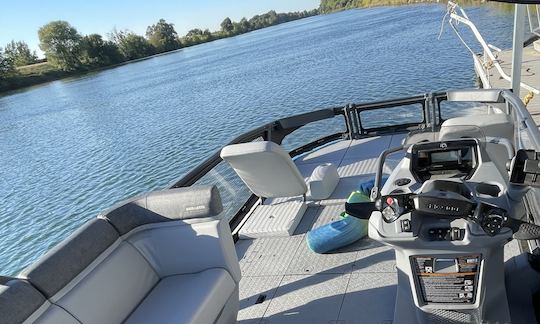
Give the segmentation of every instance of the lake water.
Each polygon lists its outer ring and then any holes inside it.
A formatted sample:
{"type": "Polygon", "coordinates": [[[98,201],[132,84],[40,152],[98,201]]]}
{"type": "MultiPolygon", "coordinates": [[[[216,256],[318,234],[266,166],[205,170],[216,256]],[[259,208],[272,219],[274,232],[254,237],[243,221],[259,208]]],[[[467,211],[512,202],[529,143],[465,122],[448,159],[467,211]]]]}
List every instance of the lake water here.
{"type": "MultiPolygon", "coordinates": [[[[165,187],[235,136],[273,119],[325,107],[419,94],[430,91],[474,86],[475,77],[470,55],[448,27],[439,42],[437,36],[445,9],[444,5],[414,5],[349,11],[309,18],[202,45],[82,77],[58,81],[0,97],[0,274],[15,274],[100,211],[122,199],[141,192],[165,187]]],[[[510,47],[512,15],[487,7],[471,7],[468,12],[488,41],[500,47],[510,47]]]]}

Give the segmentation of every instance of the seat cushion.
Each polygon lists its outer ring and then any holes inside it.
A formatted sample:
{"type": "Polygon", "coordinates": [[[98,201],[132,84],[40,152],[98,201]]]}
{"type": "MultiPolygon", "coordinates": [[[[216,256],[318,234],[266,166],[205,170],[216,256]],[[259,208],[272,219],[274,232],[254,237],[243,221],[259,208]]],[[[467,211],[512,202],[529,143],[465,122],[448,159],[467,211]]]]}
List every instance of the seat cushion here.
{"type": "Polygon", "coordinates": [[[0,283],[0,323],[6,324],[15,323],[20,323],[24,321],[46,301],[44,296],[27,282],[22,280],[2,277],[0,283]]]}
{"type": "Polygon", "coordinates": [[[194,274],[176,275],[164,278],[158,283],[132,314],[128,318],[125,323],[159,323],[163,324],[170,323],[214,323],[229,298],[235,291],[235,282],[227,271],[221,268],[213,268],[194,274]]]}
{"type": "Polygon", "coordinates": [[[39,289],[47,298],[51,298],[77,276],[102,253],[114,243],[119,237],[113,226],[103,219],[94,219],[87,223],[65,240],[48,252],[37,262],[31,265],[20,274],[21,277],[27,279],[31,284],[39,289]]]}
{"type": "Polygon", "coordinates": [[[37,319],[34,320],[33,317],[37,315],[38,312],[34,313],[32,317],[26,321],[36,324],[56,324],[60,323],[65,324],[81,324],[78,320],[63,309],[56,305],[49,303],[37,319]]]}
{"type": "Polygon", "coordinates": [[[85,324],[112,324],[119,323],[131,314],[132,312],[158,282],[159,278],[153,269],[143,257],[129,243],[123,242],[94,267],[88,269],[54,297],[52,301],[57,299],[56,304],[61,307],[85,324]]]}

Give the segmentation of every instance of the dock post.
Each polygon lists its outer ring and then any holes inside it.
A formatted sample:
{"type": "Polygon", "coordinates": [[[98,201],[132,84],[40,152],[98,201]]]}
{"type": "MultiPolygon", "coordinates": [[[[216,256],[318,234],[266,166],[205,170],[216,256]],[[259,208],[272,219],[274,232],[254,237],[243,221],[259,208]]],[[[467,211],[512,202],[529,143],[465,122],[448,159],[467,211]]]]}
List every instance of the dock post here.
{"type": "Polygon", "coordinates": [[[511,86],[514,93],[520,98],[521,69],[523,52],[525,20],[525,4],[515,4],[514,24],[513,33],[513,39],[512,62],[512,82],[511,86]]]}

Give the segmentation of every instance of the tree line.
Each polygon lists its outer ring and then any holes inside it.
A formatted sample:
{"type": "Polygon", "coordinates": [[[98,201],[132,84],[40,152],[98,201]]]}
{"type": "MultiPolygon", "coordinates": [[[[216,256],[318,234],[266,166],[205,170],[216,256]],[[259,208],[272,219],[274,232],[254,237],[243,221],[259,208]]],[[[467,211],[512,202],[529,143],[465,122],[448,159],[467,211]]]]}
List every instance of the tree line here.
{"type": "Polygon", "coordinates": [[[387,5],[397,5],[413,3],[422,2],[437,2],[437,0],[374,0],[321,0],[319,9],[321,13],[329,13],[337,11],[350,9],[387,5]]]}
{"type": "MultiPolygon", "coordinates": [[[[440,0],[320,0],[319,12],[322,14],[338,11],[351,9],[390,5],[400,5],[420,3],[440,3],[440,0]]],[[[485,2],[480,0],[461,0],[459,4],[477,4],[485,2]]]]}
{"type": "MultiPolygon", "coordinates": [[[[175,29],[173,24],[161,19],[156,23],[147,27],[145,35],[138,35],[128,30],[120,30],[113,29],[105,38],[100,34],[81,35],[74,26],[67,22],[62,20],[50,22],[38,29],[39,47],[44,53],[48,64],[57,71],[66,72],[87,71],[97,68],[116,64],[207,42],[214,40],[237,35],[278,24],[319,14],[318,9],[309,11],[282,13],[277,13],[272,10],[264,14],[255,16],[250,19],[243,18],[237,22],[233,21],[228,17],[223,20],[218,31],[195,29],[189,30],[185,36],[179,36],[175,29]]],[[[12,41],[0,50],[0,83],[3,79],[5,84],[10,79],[18,76],[18,68],[39,62],[36,53],[31,51],[25,41],[12,41]]]]}

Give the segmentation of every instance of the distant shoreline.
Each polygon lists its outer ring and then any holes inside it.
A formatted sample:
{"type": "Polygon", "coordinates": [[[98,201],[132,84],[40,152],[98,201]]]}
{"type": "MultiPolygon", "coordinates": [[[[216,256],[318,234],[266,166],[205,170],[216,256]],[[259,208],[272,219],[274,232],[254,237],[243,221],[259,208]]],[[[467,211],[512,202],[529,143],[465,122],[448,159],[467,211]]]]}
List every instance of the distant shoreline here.
{"type": "Polygon", "coordinates": [[[10,80],[16,82],[9,87],[0,88],[0,96],[2,96],[39,85],[74,77],[81,77],[88,74],[99,72],[138,62],[173,53],[196,45],[191,46],[162,53],[154,54],[149,56],[127,61],[121,62],[116,64],[94,68],[86,70],[64,71],[52,71],[48,74],[37,75],[19,76],[14,77],[10,80]]]}
{"type": "MultiPolygon", "coordinates": [[[[354,9],[362,9],[378,7],[393,6],[415,5],[422,4],[432,4],[447,5],[447,0],[321,0],[319,8],[319,14],[327,14],[354,9]]],[[[487,0],[459,0],[460,5],[477,5],[487,3],[487,0]]]]}

